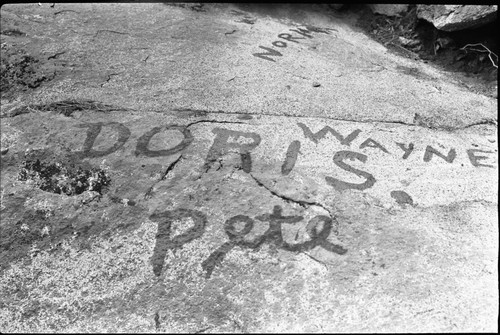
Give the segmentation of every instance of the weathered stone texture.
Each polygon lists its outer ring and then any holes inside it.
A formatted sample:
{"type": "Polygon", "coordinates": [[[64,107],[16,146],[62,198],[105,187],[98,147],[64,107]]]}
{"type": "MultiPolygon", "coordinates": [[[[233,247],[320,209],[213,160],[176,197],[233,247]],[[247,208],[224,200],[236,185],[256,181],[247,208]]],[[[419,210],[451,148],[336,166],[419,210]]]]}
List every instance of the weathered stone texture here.
{"type": "Polygon", "coordinates": [[[46,57],[66,65],[65,72],[12,100],[2,97],[0,107],[0,333],[146,332],[182,333],[339,332],[498,332],[498,172],[497,101],[458,86],[430,65],[396,55],[339,19],[285,7],[247,11],[232,4],[180,4],[176,3],[36,5],[3,5],[1,41],[15,52],[20,44],[28,51],[44,50],[46,57]],[[3,29],[17,29],[26,34],[14,41],[3,29]],[[274,17],[284,11],[289,22],[274,17]]]}
{"type": "Polygon", "coordinates": [[[497,5],[417,5],[417,17],[430,22],[438,29],[445,31],[454,31],[472,28],[475,28],[495,20],[497,15],[497,5]]]}

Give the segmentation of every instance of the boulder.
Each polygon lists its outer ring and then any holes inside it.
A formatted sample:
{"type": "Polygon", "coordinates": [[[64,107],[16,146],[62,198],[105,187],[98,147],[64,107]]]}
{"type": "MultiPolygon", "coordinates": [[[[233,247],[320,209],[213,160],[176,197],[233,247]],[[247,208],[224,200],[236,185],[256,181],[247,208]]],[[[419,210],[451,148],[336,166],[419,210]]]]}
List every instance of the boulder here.
{"type": "Polygon", "coordinates": [[[450,31],[454,31],[478,27],[495,20],[497,15],[497,5],[417,5],[417,17],[425,20],[433,24],[437,29],[450,32],[450,31]]]}
{"type": "Polygon", "coordinates": [[[408,4],[370,4],[369,6],[373,13],[380,14],[388,16],[400,16],[406,12],[407,12],[408,8],[408,4]]]}

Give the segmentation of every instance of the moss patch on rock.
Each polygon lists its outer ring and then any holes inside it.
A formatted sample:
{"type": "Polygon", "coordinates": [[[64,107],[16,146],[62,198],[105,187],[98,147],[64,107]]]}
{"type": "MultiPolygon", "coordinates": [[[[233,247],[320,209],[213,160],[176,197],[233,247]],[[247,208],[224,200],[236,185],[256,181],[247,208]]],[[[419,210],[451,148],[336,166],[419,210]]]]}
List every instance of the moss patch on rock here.
{"type": "Polygon", "coordinates": [[[12,93],[19,89],[22,90],[37,88],[42,82],[52,80],[56,74],[53,70],[46,68],[42,62],[34,56],[27,53],[21,50],[19,51],[10,50],[5,47],[2,47],[2,55],[0,65],[0,90],[8,97],[12,93]]]}
{"type": "Polygon", "coordinates": [[[37,160],[27,160],[22,162],[18,176],[18,180],[23,181],[33,181],[41,190],[58,194],[65,194],[69,196],[81,194],[86,191],[95,191],[102,195],[103,189],[111,183],[111,179],[105,170],[98,168],[93,168],[86,170],[79,167],[68,167],[59,162],[53,163],[47,163],[37,160]]]}

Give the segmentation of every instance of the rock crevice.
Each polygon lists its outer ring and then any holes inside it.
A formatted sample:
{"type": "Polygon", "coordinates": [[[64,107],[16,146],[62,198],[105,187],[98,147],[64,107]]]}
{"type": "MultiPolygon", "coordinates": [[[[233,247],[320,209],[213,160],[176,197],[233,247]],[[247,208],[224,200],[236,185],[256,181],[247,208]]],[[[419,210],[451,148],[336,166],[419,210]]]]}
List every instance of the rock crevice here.
{"type": "Polygon", "coordinates": [[[331,213],[332,212],[323,205],[317,202],[311,201],[300,200],[289,197],[278,193],[270,188],[252,174],[250,174],[251,178],[256,182],[258,186],[263,188],[269,192],[273,195],[285,201],[285,202],[289,202],[297,204],[303,208],[306,209],[310,207],[311,206],[316,206],[321,208],[328,213],[330,217],[334,218],[335,216],[331,213]]]}

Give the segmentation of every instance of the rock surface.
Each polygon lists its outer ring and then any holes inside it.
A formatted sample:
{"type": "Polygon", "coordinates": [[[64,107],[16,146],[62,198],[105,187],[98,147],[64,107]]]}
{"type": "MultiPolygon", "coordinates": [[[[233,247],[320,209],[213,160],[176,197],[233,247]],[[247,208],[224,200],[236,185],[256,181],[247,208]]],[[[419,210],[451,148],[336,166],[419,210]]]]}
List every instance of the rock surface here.
{"type": "Polygon", "coordinates": [[[378,14],[389,16],[400,16],[407,12],[409,5],[407,4],[369,4],[370,9],[375,13],[378,14]]]}
{"type": "Polygon", "coordinates": [[[335,10],[339,10],[344,7],[344,4],[329,4],[328,6],[333,9],[335,10]]]}
{"type": "Polygon", "coordinates": [[[349,19],[332,19],[316,12],[284,6],[255,8],[225,4],[147,4],[56,4],[56,8],[33,5],[3,5],[1,15],[27,35],[22,37],[2,36],[2,42],[29,52],[40,48],[40,58],[61,69],[54,78],[1,104],[0,332],[451,332],[498,331],[498,156],[496,100],[464,90],[435,68],[396,56],[352,28],[349,19]]]}
{"type": "Polygon", "coordinates": [[[417,16],[420,18],[430,22],[438,29],[449,32],[478,27],[485,24],[496,20],[498,5],[417,5],[417,16]]]}

